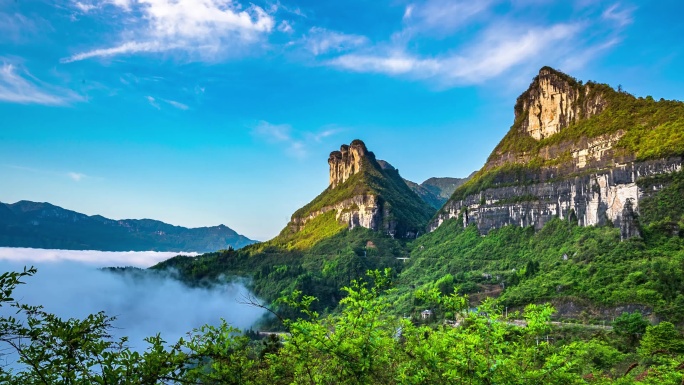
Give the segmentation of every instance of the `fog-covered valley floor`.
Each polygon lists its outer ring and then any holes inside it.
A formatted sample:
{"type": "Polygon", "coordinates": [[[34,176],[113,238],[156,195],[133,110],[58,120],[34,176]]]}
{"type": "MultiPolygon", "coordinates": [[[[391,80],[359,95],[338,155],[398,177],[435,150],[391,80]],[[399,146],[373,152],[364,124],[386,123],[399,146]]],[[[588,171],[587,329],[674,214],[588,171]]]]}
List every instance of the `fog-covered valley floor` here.
{"type": "MultiPolygon", "coordinates": [[[[102,267],[135,265],[145,267],[174,255],[175,253],[134,252],[116,253],[93,251],[76,251],[0,248],[0,271],[20,271],[26,266],[35,266],[39,271],[33,276],[25,279],[25,285],[20,285],[13,294],[14,299],[29,305],[43,305],[45,310],[64,318],[83,318],[89,314],[104,311],[108,315],[117,317],[112,334],[116,337],[128,336],[132,349],[141,350],[145,348],[144,338],[161,333],[162,338],[171,343],[186,335],[190,331],[205,324],[218,325],[222,317],[231,325],[240,328],[249,328],[264,314],[261,309],[239,303],[249,292],[241,282],[233,281],[208,289],[187,287],[167,274],[115,273],[98,269],[102,267]]],[[[13,315],[14,309],[0,306],[0,316],[13,315]]]]}

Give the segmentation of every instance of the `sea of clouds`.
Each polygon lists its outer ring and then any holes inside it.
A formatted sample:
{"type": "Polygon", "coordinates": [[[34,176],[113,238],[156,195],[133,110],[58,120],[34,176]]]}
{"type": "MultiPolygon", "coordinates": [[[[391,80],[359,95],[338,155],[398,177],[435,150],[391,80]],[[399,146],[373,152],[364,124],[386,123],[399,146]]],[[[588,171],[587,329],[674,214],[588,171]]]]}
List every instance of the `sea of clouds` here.
{"type": "MultiPolygon", "coordinates": [[[[174,279],[172,274],[113,273],[98,268],[108,266],[149,266],[178,253],[74,251],[8,248],[0,248],[0,271],[20,271],[26,266],[34,266],[39,270],[34,276],[24,279],[26,284],[18,286],[13,295],[14,299],[26,304],[44,306],[45,310],[64,318],[83,318],[89,314],[105,311],[107,315],[116,316],[112,333],[116,337],[129,336],[129,346],[137,350],[143,350],[146,346],[142,339],[159,333],[169,343],[175,342],[194,328],[207,324],[219,325],[221,317],[233,326],[243,329],[250,327],[265,314],[262,309],[242,303],[250,293],[243,283],[235,281],[218,285],[212,288],[191,288],[174,279]]],[[[13,315],[13,309],[0,306],[0,316],[13,315]]]]}

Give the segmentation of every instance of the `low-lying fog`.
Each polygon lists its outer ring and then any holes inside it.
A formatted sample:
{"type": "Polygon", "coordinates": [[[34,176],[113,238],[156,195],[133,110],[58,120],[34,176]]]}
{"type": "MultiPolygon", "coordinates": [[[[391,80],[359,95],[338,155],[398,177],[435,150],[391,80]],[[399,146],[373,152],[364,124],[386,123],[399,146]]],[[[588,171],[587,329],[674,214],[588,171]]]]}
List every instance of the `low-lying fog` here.
{"type": "MultiPolygon", "coordinates": [[[[145,267],[177,254],[145,252],[112,253],[108,252],[0,248],[0,272],[22,270],[24,266],[35,266],[39,271],[15,290],[13,297],[23,303],[44,306],[45,310],[64,318],[82,318],[89,314],[104,310],[108,315],[117,316],[112,333],[115,337],[128,336],[132,349],[146,348],[143,338],[159,333],[168,342],[174,342],[191,330],[205,324],[219,325],[221,317],[233,326],[244,329],[254,324],[263,314],[263,310],[239,302],[249,292],[242,283],[236,282],[223,284],[212,289],[189,288],[167,275],[123,274],[99,270],[98,267],[135,265],[145,267]]],[[[0,316],[13,315],[13,310],[6,307],[0,307],[0,316]]]]}

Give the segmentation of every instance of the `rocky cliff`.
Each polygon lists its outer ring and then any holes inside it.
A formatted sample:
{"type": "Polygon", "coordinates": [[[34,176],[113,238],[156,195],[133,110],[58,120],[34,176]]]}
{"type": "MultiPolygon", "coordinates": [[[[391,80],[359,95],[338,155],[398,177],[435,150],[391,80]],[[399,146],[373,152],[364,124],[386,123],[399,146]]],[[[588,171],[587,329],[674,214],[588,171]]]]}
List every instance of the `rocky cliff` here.
{"type": "Polygon", "coordinates": [[[328,162],[330,168],[329,183],[332,189],[343,183],[353,175],[361,171],[362,161],[368,155],[368,151],[364,143],[360,140],[353,140],[349,146],[345,144],[341,146],[340,151],[332,151],[329,157],[328,162]]]}
{"type": "Polygon", "coordinates": [[[515,108],[515,118],[521,120],[520,129],[536,140],[540,140],[551,136],[579,120],[589,118],[603,111],[606,103],[601,93],[595,93],[591,84],[583,85],[566,75],[545,66],[541,71],[527,91],[518,98],[515,108]]]}
{"type": "Polygon", "coordinates": [[[491,154],[483,168],[455,192],[429,224],[432,231],[449,218],[461,217],[464,225],[476,224],[482,233],[507,225],[541,227],[553,217],[570,218],[582,226],[612,224],[620,227],[623,238],[639,235],[638,221],[639,201],[657,192],[658,188],[642,189],[637,182],[644,177],[681,171],[684,140],[681,134],[684,124],[684,103],[665,101],[656,102],[651,98],[637,98],[603,84],[590,82],[586,84],[545,66],[516,102],[514,123],[508,133],[491,154]]]}
{"type": "Polygon", "coordinates": [[[375,155],[369,151],[361,140],[354,140],[348,145],[342,145],[339,151],[333,151],[328,160],[329,168],[329,187],[311,202],[293,214],[288,228],[291,233],[303,232],[308,224],[325,213],[334,212],[335,220],[346,228],[362,227],[383,232],[397,238],[414,238],[421,231],[434,211],[409,188],[400,176],[398,171],[392,167],[382,167],[386,162],[376,160],[375,155]]]}

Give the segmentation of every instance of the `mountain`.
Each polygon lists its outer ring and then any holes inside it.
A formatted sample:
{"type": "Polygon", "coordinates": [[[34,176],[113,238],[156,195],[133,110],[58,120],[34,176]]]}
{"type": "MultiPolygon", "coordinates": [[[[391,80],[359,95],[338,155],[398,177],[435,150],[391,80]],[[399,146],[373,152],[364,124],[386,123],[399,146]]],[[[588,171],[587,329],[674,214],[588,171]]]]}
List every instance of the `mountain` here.
{"type": "Polygon", "coordinates": [[[418,233],[422,232],[435,211],[408,187],[395,168],[382,168],[386,162],[376,160],[374,153],[369,151],[361,140],[354,140],[348,145],[342,145],[339,151],[333,151],[329,157],[329,186],[309,203],[295,212],[287,226],[270,244],[285,244],[289,248],[305,248],[323,239],[346,229],[361,227],[402,239],[415,238],[418,233]]]}
{"type": "Polygon", "coordinates": [[[136,220],[132,219],[114,220],[97,215],[89,216],[46,203],[20,201],[13,204],[0,203],[0,246],[113,251],[144,251],[148,250],[161,251],[207,252],[230,248],[239,248],[255,242],[222,225],[212,227],[190,228],[180,227],[149,219],[136,220]]]}
{"type": "MultiPolygon", "coordinates": [[[[461,218],[464,225],[475,224],[482,233],[508,225],[531,226],[540,229],[553,218],[576,220],[582,226],[611,224],[621,228],[623,239],[639,235],[638,216],[649,217],[649,209],[659,206],[653,201],[659,199],[657,192],[668,189],[681,171],[684,152],[684,103],[677,101],[655,100],[651,97],[637,98],[619,89],[593,82],[584,83],[549,67],[543,67],[525,92],[518,97],[514,110],[515,120],[509,131],[490,155],[485,165],[469,181],[457,188],[449,200],[431,221],[430,230],[434,230],[449,218],[461,218]]],[[[684,211],[675,205],[672,219],[679,220],[684,211]]]]}
{"type": "MultiPolygon", "coordinates": [[[[455,189],[467,181],[474,173],[465,178],[437,177],[430,178],[420,184],[414,182],[406,179],[404,181],[412,191],[416,193],[424,202],[435,209],[440,209],[453,193],[455,189]]],[[[395,170],[395,169],[389,162],[382,160],[377,160],[382,169],[395,170]]]]}
{"type": "MultiPolygon", "coordinates": [[[[188,284],[195,285],[215,280],[222,276],[236,276],[249,277],[252,291],[261,298],[271,301],[297,290],[319,298],[311,307],[318,312],[328,312],[336,308],[344,293],[340,288],[363,276],[367,271],[390,268],[394,271],[400,271],[408,252],[405,245],[423,233],[428,221],[436,211],[411,190],[394,168],[383,168],[387,163],[376,159],[361,140],[354,140],[348,145],[342,145],[339,151],[333,151],[328,158],[329,170],[329,186],[308,204],[293,213],[290,221],[280,234],[269,241],[248,246],[242,249],[212,253],[192,258],[178,256],[153,266],[153,270],[173,269],[179,273],[179,278],[188,284]]],[[[294,318],[297,313],[280,313],[294,318]]],[[[286,307],[279,310],[284,312],[291,311],[286,307]]]]}
{"type": "Polygon", "coordinates": [[[437,210],[442,207],[457,188],[469,180],[470,176],[465,178],[437,177],[430,178],[420,184],[405,179],[406,184],[426,203],[437,210]]]}
{"type": "MultiPolygon", "coordinates": [[[[369,270],[391,268],[395,279],[388,313],[416,316],[435,305],[429,292],[468,294],[471,307],[488,297],[513,312],[533,303],[553,302],[560,318],[607,321],[626,312],[638,312],[647,318],[682,322],[684,316],[684,172],[681,167],[684,144],[684,103],[636,97],[593,81],[585,84],[545,66],[516,103],[514,125],[488,158],[486,165],[455,190],[446,204],[430,220],[431,233],[418,233],[433,211],[389,163],[377,159],[358,139],[329,155],[329,187],[311,202],[293,214],[289,224],[275,239],[240,249],[207,254],[193,258],[179,256],[160,263],[152,269],[174,269],[187,284],[199,285],[231,275],[249,277],[250,287],[261,298],[271,302],[296,290],[317,297],[311,308],[321,313],[335,312],[345,292],[338,290],[369,270]]],[[[452,180],[432,179],[418,185],[426,190],[434,184],[444,192],[452,180]]],[[[294,318],[301,316],[276,304],[281,315],[294,318]]]]}

